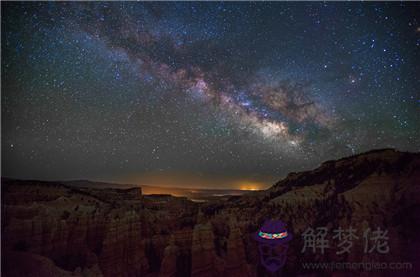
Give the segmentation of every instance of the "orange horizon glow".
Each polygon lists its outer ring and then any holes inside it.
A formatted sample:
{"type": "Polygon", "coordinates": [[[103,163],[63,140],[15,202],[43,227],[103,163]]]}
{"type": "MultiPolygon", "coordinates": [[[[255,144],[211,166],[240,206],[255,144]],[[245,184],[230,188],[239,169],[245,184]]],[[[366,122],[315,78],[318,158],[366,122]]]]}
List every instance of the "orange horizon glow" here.
{"type": "Polygon", "coordinates": [[[266,189],[275,183],[275,181],[281,178],[273,176],[268,176],[263,179],[229,176],[202,175],[186,172],[151,172],[138,175],[136,174],[115,179],[118,183],[133,184],[151,189],[151,187],[156,187],[155,192],[159,188],[163,189],[166,191],[172,189],[180,189],[201,190],[205,189],[214,190],[239,190],[254,191],[266,189]]]}
{"type": "Polygon", "coordinates": [[[265,185],[261,183],[245,183],[240,185],[240,190],[255,191],[261,190],[264,189],[265,185]]]}
{"type": "Polygon", "coordinates": [[[261,190],[255,187],[243,187],[245,188],[241,188],[240,190],[255,191],[261,190]]]}

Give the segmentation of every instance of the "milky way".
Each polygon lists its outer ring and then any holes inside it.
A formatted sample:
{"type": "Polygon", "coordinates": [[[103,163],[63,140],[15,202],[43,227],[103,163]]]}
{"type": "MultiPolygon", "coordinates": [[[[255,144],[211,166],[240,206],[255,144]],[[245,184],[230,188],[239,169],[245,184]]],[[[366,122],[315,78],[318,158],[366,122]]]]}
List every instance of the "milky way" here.
{"type": "Polygon", "coordinates": [[[254,182],[260,186],[266,186],[289,172],[313,168],[323,161],[377,148],[392,147],[402,150],[419,151],[419,57],[420,41],[418,3],[196,3],[192,2],[180,3],[2,3],[2,175],[21,178],[56,179],[89,179],[140,183],[150,176],[171,176],[175,185],[222,187],[236,187],[239,182],[254,182]],[[181,183],[192,176],[195,183],[181,183]]]}

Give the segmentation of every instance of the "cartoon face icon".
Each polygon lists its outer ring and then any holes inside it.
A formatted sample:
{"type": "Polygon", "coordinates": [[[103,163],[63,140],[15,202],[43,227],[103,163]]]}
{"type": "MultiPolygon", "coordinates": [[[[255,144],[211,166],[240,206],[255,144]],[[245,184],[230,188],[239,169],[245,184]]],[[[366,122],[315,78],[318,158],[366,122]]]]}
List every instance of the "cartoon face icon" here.
{"type": "Polygon", "coordinates": [[[286,261],[286,257],[288,248],[288,242],[292,239],[292,235],[286,231],[286,225],[281,221],[276,221],[270,220],[265,222],[261,228],[254,235],[254,239],[258,242],[258,246],[260,254],[260,259],[263,266],[269,271],[274,272],[278,270],[283,267],[286,261]]]}

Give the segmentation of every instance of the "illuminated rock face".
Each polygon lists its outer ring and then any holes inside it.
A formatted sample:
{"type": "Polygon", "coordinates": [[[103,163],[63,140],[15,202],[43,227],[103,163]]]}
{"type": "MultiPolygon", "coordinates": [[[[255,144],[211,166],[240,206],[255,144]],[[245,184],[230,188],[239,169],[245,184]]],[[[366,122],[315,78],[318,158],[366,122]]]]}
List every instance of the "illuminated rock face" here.
{"type": "MultiPolygon", "coordinates": [[[[418,236],[419,227],[412,223],[419,217],[416,208],[419,204],[420,166],[419,154],[402,153],[391,150],[381,150],[322,164],[319,168],[311,171],[291,174],[268,190],[226,200],[203,203],[194,203],[185,199],[168,196],[144,197],[139,189],[101,189],[74,187],[62,184],[45,182],[2,180],[2,273],[6,276],[132,276],[252,276],[265,273],[259,262],[257,244],[250,238],[266,218],[280,218],[287,224],[295,239],[291,241],[284,271],[293,275],[301,273],[300,262],[314,257],[302,254],[300,237],[305,228],[312,226],[343,227],[351,226],[359,230],[369,227],[381,226],[388,228],[392,255],[379,257],[383,262],[396,260],[413,261],[420,244],[418,236]]],[[[356,261],[379,258],[364,254],[362,242],[355,242],[355,250],[345,257],[345,261],[356,261]]],[[[324,260],[340,258],[333,254],[317,257],[324,260]]]]}
{"type": "Polygon", "coordinates": [[[216,255],[214,244],[214,237],[211,225],[209,222],[205,224],[197,224],[194,228],[191,251],[192,257],[192,268],[191,272],[192,276],[213,276],[213,273],[218,270],[221,270],[220,266],[221,266],[216,255]]]}
{"type": "MultiPolygon", "coordinates": [[[[124,204],[114,208],[113,198],[108,198],[108,203],[100,200],[106,192],[99,192],[96,196],[92,192],[76,190],[62,186],[57,186],[46,183],[30,184],[14,184],[7,181],[3,185],[5,214],[3,249],[12,253],[19,253],[23,251],[31,254],[33,256],[27,256],[29,261],[40,255],[50,262],[45,263],[70,272],[90,271],[105,276],[112,276],[128,274],[134,276],[139,273],[144,273],[148,272],[148,267],[142,233],[142,225],[139,211],[129,209],[134,198],[140,204],[139,189],[125,190],[116,194],[123,194],[127,192],[130,205],[124,204]],[[30,201],[28,206],[27,195],[34,194],[36,201],[30,201]],[[18,199],[21,193],[23,201],[18,199]]],[[[115,191],[110,191],[107,195],[114,195],[115,191]]],[[[117,201],[122,195],[116,195],[117,201]]]]}
{"type": "Polygon", "coordinates": [[[138,214],[129,211],[122,214],[121,218],[117,218],[111,219],[106,230],[102,244],[102,250],[99,259],[99,264],[105,275],[110,276],[121,276],[125,275],[134,276],[139,273],[146,273],[148,270],[148,263],[145,254],[145,249],[142,236],[140,219],[138,214]]]}

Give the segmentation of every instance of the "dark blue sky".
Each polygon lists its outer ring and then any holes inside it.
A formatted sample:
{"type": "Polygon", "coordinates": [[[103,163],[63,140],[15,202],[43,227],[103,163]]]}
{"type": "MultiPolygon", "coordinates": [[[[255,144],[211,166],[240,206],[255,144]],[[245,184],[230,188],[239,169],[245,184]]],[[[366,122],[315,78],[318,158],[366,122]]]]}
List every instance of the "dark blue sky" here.
{"type": "Polygon", "coordinates": [[[392,147],[400,150],[419,151],[420,119],[419,65],[420,35],[419,3],[380,2],[362,3],[211,2],[79,3],[8,3],[2,5],[2,175],[20,178],[53,179],[91,179],[159,185],[215,187],[240,187],[246,183],[261,187],[266,186],[291,171],[311,169],[323,161],[377,148],[392,147]]]}

